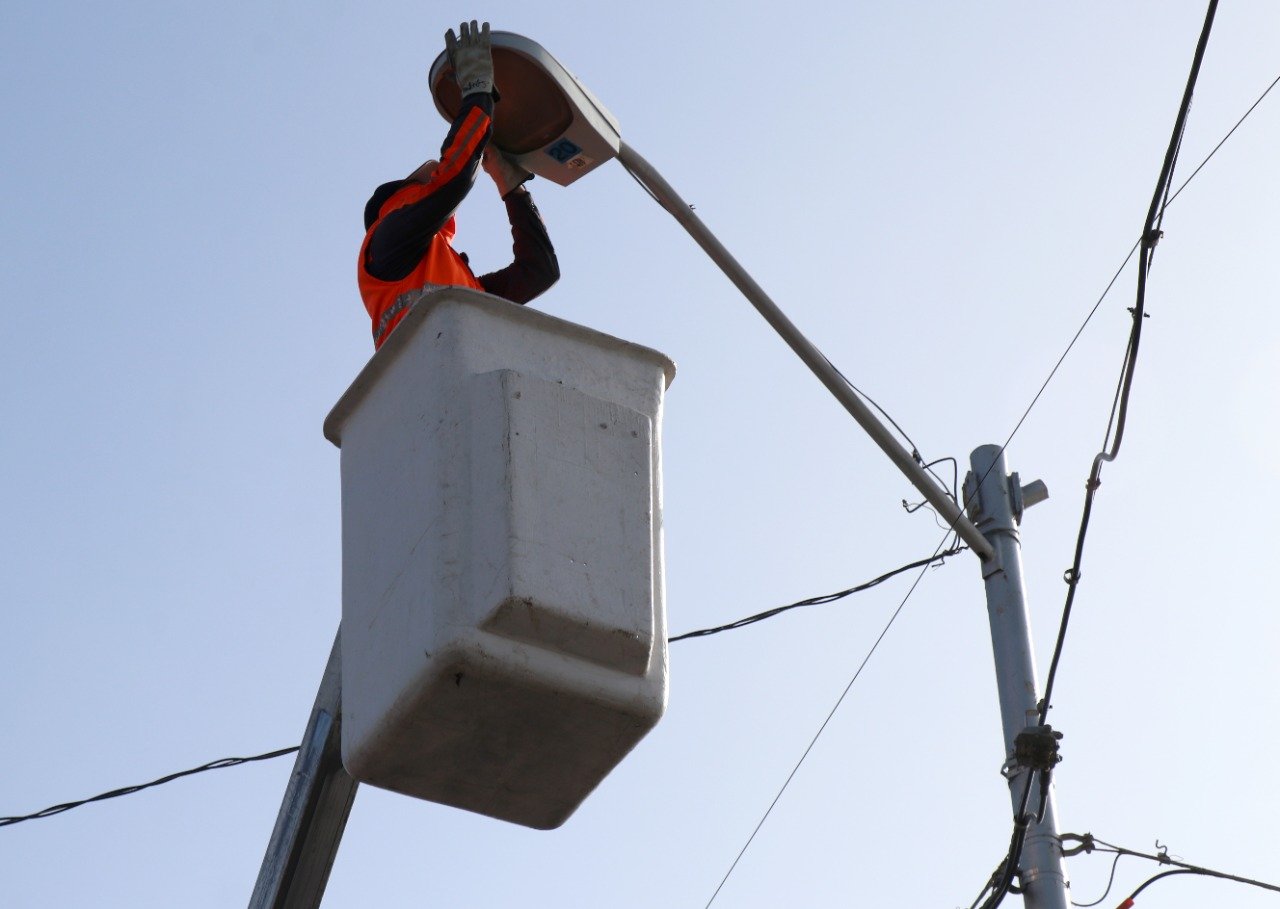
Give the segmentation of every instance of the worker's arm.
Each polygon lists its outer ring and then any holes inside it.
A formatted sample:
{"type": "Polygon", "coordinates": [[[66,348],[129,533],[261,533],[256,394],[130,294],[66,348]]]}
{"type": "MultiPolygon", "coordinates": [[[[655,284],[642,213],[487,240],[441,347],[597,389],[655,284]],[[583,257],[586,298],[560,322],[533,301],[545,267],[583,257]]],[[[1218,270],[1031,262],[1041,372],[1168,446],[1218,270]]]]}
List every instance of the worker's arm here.
{"type": "Polygon", "coordinates": [[[391,211],[375,225],[367,249],[365,268],[372,277],[385,281],[401,280],[414,269],[425,253],[433,237],[448,220],[470,190],[492,131],[493,98],[489,93],[467,95],[442,145],[440,163],[424,189],[421,184],[409,183],[390,198],[392,205],[398,196],[413,200],[391,211]]]}
{"type": "Polygon", "coordinates": [[[520,304],[527,303],[551,287],[560,277],[558,262],[544,223],[529,193],[521,187],[509,192],[504,198],[512,231],[514,262],[503,269],[481,276],[478,280],[487,292],[520,304]]]}

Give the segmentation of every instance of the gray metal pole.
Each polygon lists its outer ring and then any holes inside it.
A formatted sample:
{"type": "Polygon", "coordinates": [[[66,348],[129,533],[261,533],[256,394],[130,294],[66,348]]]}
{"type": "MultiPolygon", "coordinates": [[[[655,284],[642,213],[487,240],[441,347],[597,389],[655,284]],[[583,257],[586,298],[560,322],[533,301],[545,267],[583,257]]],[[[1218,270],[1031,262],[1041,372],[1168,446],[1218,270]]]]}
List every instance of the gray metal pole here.
{"type": "Polygon", "coordinates": [[[947,493],[880,422],[826,358],[798,329],[737,261],[659,173],[634,149],[622,141],[618,160],[684,228],[871,437],[915,487],[982,560],[989,560],[994,552],[986,539],[964,515],[947,493]]]}
{"type": "Polygon", "coordinates": [[[340,636],[335,640],[264,860],[249,905],[250,909],[312,909],[319,908],[359,783],[347,774],[341,763],[340,746],[341,689],[340,636]]]}
{"type": "MultiPolygon", "coordinates": [[[[1041,482],[1022,487],[1016,474],[1009,476],[1001,446],[985,445],[971,453],[971,472],[965,483],[965,496],[977,526],[996,550],[996,559],[983,563],[983,570],[1007,760],[1014,756],[1014,738],[1027,727],[1039,725],[1037,681],[1023,579],[1018,526],[1025,508],[1048,496],[1041,482]]],[[[1069,903],[1052,790],[1041,821],[1031,821],[1022,850],[1019,872],[1026,909],[1067,909],[1069,903]]],[[[1008,782],[1014,813],[1020,811],[1031,770],[1013,768],[1008,782]]],[[[1026,807],[1033,814],[1039,806],[1038,780],[1026,807]]]]}

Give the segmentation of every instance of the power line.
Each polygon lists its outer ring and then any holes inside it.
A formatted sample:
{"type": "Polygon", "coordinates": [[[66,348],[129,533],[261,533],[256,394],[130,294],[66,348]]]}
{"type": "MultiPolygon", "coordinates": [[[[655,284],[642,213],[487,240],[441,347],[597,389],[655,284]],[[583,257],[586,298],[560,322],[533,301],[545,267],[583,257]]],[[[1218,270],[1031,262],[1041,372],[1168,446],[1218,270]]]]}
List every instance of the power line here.
{"type": "Polygon", "coordinates": [[[117,789],[78,801],[53,806],[25,816],[0,817],[0,826],[8,826],[31,820],[53,816],[87,804],[132,794],[150,788],[171,782],[180,778],[214,770],[237,766],[248,763],[269,760],[299,751],[300,745],[250,757],[225,758],[210,762],[201,766],[171,774],[151,782],[117,789]]]}
{"type": "MultiPolygon", "coordinates": [[[[786,790],[792,780],[843,702],[852,686],[860,676],[872,656],[898,617],[923,578],[926,571],[922,570],[913,583],[862,661],[830,711],[824,720],[770,804],[735,858],[705,906],[710,907],[724,886],[786,790]]],[[[957,515],[948,528],[946,533],[935,549],[933,556],[915,564],[927,566],[940,557],[947,541],[955,531],[955,526],[961,516],[965,513],[972,498],[998,460],[998,458],[993,460],[987,471],[974,486],[974,491],[965,500],[958,510],[957,515]]],[[[1075,342],[1075,337],[1061,357],[1022,416],[1001,447],[999,452],[1003,453],[1014,437],[1075,342]]],[[[913,454],[917,461],[921,460],[911,440],[881,408],[872,401],[873,405],[893,424],[913,448],[913,454]]],[[[867,397],[843,375],[832,363],[833,368],[850,387],[862,397],[867,397]]],[[[1023,800],[1023,810],[1025,810],[1034,775],[1030,775],[1028,781],[1028,787],[1023,800]]],[[[1094,307],[1095,312],[1111,285],[1110,284],[1094,307]]],[[[912,566],[905,566],[892,573],[907,570],[912,566]]],[[[1083,332],[1084,326],[1076,333],[1076,339],[1083,332]]],[[[1112,285],[1120,274],[1119,270],[1112,280],[1112,285]]],[[[958,497],[953,493],[953,500],[958,497]]]]}
{"type": "MultiPolygon", "coordinates": [[[[843,701],[849,690],[861,673],[867,662],[903,608],[918,585],[923,576],[923,572],[917,578],[886,626],[857,670],[815,735],[770,805],[727,871],[706,905],[709,907],[714,901],[768,817],[820,736],[843,701]]],[[[1143,236],[1133,246],[1092,308],[1081,326],[1077,331],[1062,354],[1059,358],[1027,407],[1000,449],[1001,453],[1007,448],[1026,420],[1059,370],[1062,364],[1105,299],[1135,252],[1143,242],[1149,240],[1149,232],[1144,232],[1143,236]]],[[[1272,84],[1237,123],[1227,135],[1209,154],[1177,192],[1171,195],[1168,192],[1167,177],[1164,187],[1164,204],[1159,213],[1163,218],[1163,211],[1205,165],[1230,136],[1257,106],[1276,83],[1272,84]]],[[[868,400],[875,408],[881,412],[913,448],[913,454],[918,463],[921,459],[918,451],[908,435],[901,428],[882,408],[849,381],[829,359],[827,361],[846,383],[860,396],[868,400]]],[[[1011,845],[1010,855],[1020,850],[1021,840],[1018,836],[1017,830],[1020,825],[1025,835],[1025,825],[1020,817],[1015,824],[1015,841],[1017,845],[1016,849],[1011,845]]],[[[1004,897],[1002,892],[997,896],[993,893],[993,898],[988,904],[989,909],[994,909],[1004,897]]],[[[1203,48],[1198,46],[1196,59],[1193,68],[1193,76],[1191,81],[1194,82],[1194,73],[1198,70],[1203,48]]],[[[1031,789],[1033,775],[1029,775],[1028,787],[1023,800],[1022,809],[1024,812],[1031,789]]],[[[1216,0],[1211,0],[1208,19],[1211,23],[1213,10],[1216,9],[1216,0]]],[[[1175,131],[1176,141],[1180,146],[1181,136],[1181,125],[1175,131]]],[[[1140,312],[1135,318],[1135,325],[1139,326],[1138,330],[1140,334],[1141,316],[1140,312]]],[[[1060,634],[1059,646],[1056,650],[1054,664],[1056,669],[1057,658],[1060,652],[1061,638],[1060,634]]],[[[940,552],[947,538],[945,536],[935,553],[940,552]]],[[[1181,111],[1179,117],[1179,121],[1185,121],[1185,111],[1181,111]]],[[[1202,40],[1207,39],[1208,23],[1202,36],[1202,40]]],[[[1147,254],[1145,265],[1149,267],[1151,257],[1147,254]]],[[[1131,342],[1130,351],[1136,350],[1136,345],[1131,342]]],[[[955,524],[953,520],[952,527],[948,531],[948,537],[953,530],[955,524]]],[[[960,508],[961,515],[968,503],[966,500],[966,504],[960,508]]],[[[1145,287],[1144,275],[1140,279],[1145,287]]],[[[1127,390],[1124,399],[1127,406],[1127,390]]],[[[959,498],[953,492],[952,499],[959,498]]],[[[707,630],[708,633],[714,633],[714,630],[707,630]]],[[[1159,187],[1156,194],[1158,199],[1159,187]]],[[[1050,690],[1047,685],[1046,693],[1050,690]]],[[[1007,893],[1007,884],[1004,889],[1007,893]]],[[[1275,81],[1280,82],[1280,77],[1275,81]]],[[[934,478],[938,479],[935,473],[934,478]]],[[[1043,717],[1041,722],[1043,726],[1043,717]]]]}
{"type": "MultiPolygon", "coordinates": [[[[114,790],[81,800],[52,806],[27,815],[0,817],[0,827],[13,825],[27,821],[53,816],[92,803],[132,794],[189,776],[217,769],[222,769],[249,763],[268,760],[294,753],[300,750],[299,745],[253,756],[226,758],[213,761],[195,768],[174,773],[150,782],[114,790]]],[[[811,598],[766,611],[722,626],[698,630],[669,638],[669,643],[697,637],[708,636],[759,622],[795,608],[829,603],[871,588],[899,574],[913,569],[942,563],[945,559],[967,549],[964,545],[942,550],[941,543],[933,556],[902,566],[861,585],[842,591],[811,598]]],[[[923,570],[913,584],[849,682],[792,771],[723,879],[707,905],[710,906],[780,798],[845,698],[853,684],[859,676],[924,576],[923,570]]],[[[1001,451],[1007,448],[1035,406],[1114,285],[1135,252],[1143,242],[1144,237],[1136,241],[1100,296],[1044,381],[1002,446],[1001,451]]],[[[1277,76],[1200,163],[1178,189],[1170,194],[1166,185],[1164,201],[1159,213],[1162,219],[1165,210],[1182,192],[1216,154],[1280,81],[1280,76],[1277,76]]],[[[1147,881],[1129,898],[1133,899],[1145,887],[1164,876],[1175,873],[1194,873],[1224,878],[1280,891],[1279,887],[1204,869],[1189,867],[1179,872],[1166,872],[1147,881]]],[[[851,382],[832,364],[843,380],[857,393],[864,398],[884,416],[912,447],[912,454],[918,462],[923,461],[915,444],[910,438],[883,408],[851,382]]],[[[1060,631],[1060,638],[1055,653],[1043,704],[1042,721],[1049,705],[1048,698],[1061,649],[1061,636],[1065,631],[1065,626],[1070,607],[1069,602],[1064,611],[1063,625],[1060,631]]],[[[1127,358],[1122,380],[1122,385],[1126,374],[1131,382],[1132,365],[1127,358]]],[[[1117,853],[1116,862],[1123,855],[1133,855],[1151,858],[1140,853],[1125,850],[1117,853]]],[[[1118,430],[1115,450],[1118,451],[1119,439],[1123,426],[1123,410],[1122,406],[1121,423],[1118,430]]],[[[1140,325],[1138,312],[1141,308],[1141,301],[1135,309],[1135,330],[1140,325]]],[[[1153,242],[1149,249],[1143,250],[1149,255],[1145,267],[1149,269],[1151,250],[1155,247],[1153,242]]],[[[927,469],[941,461],[954,459],[943,458],[923,466],[927,469]]],[[[1105,898],[1105,894],[1095,903],[1075,905],[1087,906],[1095,905],[1105,898]]],[[[1078,561],[1073,580],[1078,580],[1078,561]]],[[[997,869],[997,876],[1006,865],[1002,863],[1001,868],[997,869]]],[[[1027,795],[1029,795],[1031,782],[1029,778],[1027,795]]],[[[1127,402],[1127,386],[1123,397],[1127,402]]],[[[1137,344],[1131,344],[1130,351],[1134,350],[1137,344]]],[[[1115,866],[1113,862],[1112,875],[1114,879],[1115,866]]],[[[1087,511],[1083,524],[1087,525],[1087,511]]],[[[948,538],[954,530],[948,529],[948,538]]],[[[1026,797],[1022,804],[1025,811],[1026,797]]],[[[1217,5],[1211,2],[1211,9],[1217,5]]],[[[1074,593],[1074,583],[1070,591],[1074,593]]],[[[954,490],[951,497],[956,498],[954,490]]],[[[935,479],[942,480],[934,474],[935,479]]],[[[916,509],[908,508],[909,512],[916,509]]]]}
{"type": "Polygon", "coordinates": [[[1116,460],[1121,446],[1145,313],[1146,282],[1164,214],[1170,200],[1169,190],[1195,86],[1217,7],[1217,0],[1210,0],[1205,20],[1171,138],[1144,225],[1138,271],[1138,284],[1130,338],[1126,348],[1119,392],[1109,420],[1107,435],[1111,447],[1095,456],[1086,489],[1086,498],[1072,567],[1067,577],[1068,593],[1041,703],[1039,722],[1044,724],[1051,706],[1051,697],[1075,593],[1079,581],[1084,542],[1091,514],[1093,497],[1098,487],[1103,463],[1116,460]],[[1114,440],[1110,439],[1114,423],[1114,440]]]}
{"type": "MultiPolygon", "coordinates": [[[[958,497],[955,481],[950,487],[931,468],[942,461],[950,460],[955,464],[955,458],[940,458],[926,464],[915,442],[884,408],[855,384],[828,358],[824,354],[823,358],[850,389],[865,400],[887,420],[911,448],[911,455],[914,461],[931,474],[944,489],[949,489],[949,496],[954,502],[958,497]]],[[[904,506],[910,514],[919,508],[908,508],[904,501],[904,506]]]]}
{"type": "MultiPolygon", "coordinates": [[[[928,558],[915,561],[885,573],[867,582],[845,590],[810,598],[770,610],[714,628],[701,629],[670,638],[669,643],[687,639],[708,636],[759,622],[795,608],[830,603],[876,586],[897,575],[918,567],[942,564],[945,559],[968,548],[961,546],[938,552],[928,558]]],[[[53,816],[90,803],[132,794],[188,776],[212,770],[241,765],[247,763],[267,760],[297,752],[299,745],[251,757],[223,758],[192,769],[174,773],[148,783],[116,789],[90,798],[53,806],[25,816],[0,817],[0,826],[7,826],[31,820],[53,816]]]]}
{"type": "MultiPolygon", "coordinates": [[[[719,894],[793,779],[844,700],[850,690],[859,677],[922,580],[929,565],[942,556],[947,541],[955,532],[955,526],[959,519],[966,511],[971,500],[986,477],[998,461],[998,458],[993,460],[987,471],[973,487],[973,492],[966,498],[931,557],[916,563],[917,566],[924,566],[879,635],[876,639],[815,734],[737,855],[704,908],[710,907],[719,894]]],[[[1026,417],[1025,412],[1022,418],[1001,447],[1001,453],[1006,448],[1026,417]]],[[[893,574],[915,566],[904,566],[904,568],[895,570],[893,574]]],[[[1027,795],[1029,797],[1031,782],[1029,777],[1027,795]]],[[[849,383],[858,394],[863,394],[849,383]]],[[[847,378],[841,374],[841,378],[848,382],[847,378]]],[[[1027,800],[1024,796],[1024,809],[1027,800]]]]}
{"type": "Polygon", "coordinates": [[[1091,909],[1091,907],[1099,905],[1110,893],[1114,884],[1115,876],[1119,860],[1124,856],[1118,852],[1113,859],[1106,888],[1099,898],[1091,902],[1083,903],[1072,901],[1072,905],[1080,909],[1091,909]]]}
{"type": "MultiPolygon", "coordinates": [[[[1006,448],[1030,414],[1105,300],[1143,241],[1140,236],[1133,244],[1117,269],[1039,388],[1001,448],[1006,448]]],[[[1280,76],[1277,76],[1200,163],[1176,191],[1169,195],[1164,205],[1165,210],[1174,202],[1268,95],[1280,82],[1280,76]]]]}
{"type": "MultiPolygon", "coordinates": [[[[1073,855],[1082,852],[1114,853],[1116,857],[1111,871],[1114,879],[1115,864],[1123,855],[1140,858],[1166,865],[1175,866],[1175,870],[1162,872],[1149,878],[1133,891],[1121,905],[1130,907],[1138,895],[1151,884],[1165,877],[1182,874],[1189,874],[1219,878],[1280,893],[1280,885],[1273,884],[1180,861],[1169,856],[1166,847],[1157,846],[1161,850],[1154,854],[1134,850],[1112,844],[1095,837],[1089,832],[1082,835],[1064,834],[1059,838],[1063,842],[1077,842],[1081,844],[1064,851],[1064,855],[1073,855]]],[[[1082,904],[1086,906],[1096,904],[1082,904]]]]}
{"type": "Polygon", "coordinates": [[[1191,174],[1175,192],[1170,195],[1165,205],[1165,208],[1176,199],[1193,179],[1198,175],[1200,171],[1253,112],[1277,84],[1280,84],[1280,76],[1277,76],[1224,136],[1194,170],[1191,174]]]}
{"type": "Polygon", "coordinates": [[[1211,877],[1241,883],[1276,892],[1280,892],[1280,886],[1204,868],[1192,867],[1184,867],[1174,870],[1166,871],[1155,875],[1148,879],[1132,892],[1121,905],[1125,907],[1132,906],[1138,895],[1149,886],[1159,880],[1167,877],[1179,875],[1194,875],[1211,877]]]}
{"type": "Polygon", "coordinates": [[[941,565],[945,559],[967,549],[967,546],[957,546],[902,566],[854,587],[833,593],[813,597],[775,608],[719,626],[697,630],[668,638],[668,644],[688,639],[708,636],[739,628],[765,620],[792,609],[816,605],[824,605],[872,588],[897,575],[913,569],[931,565],[941,565]]]}
{"type": "Polygon", "coordinates": [[[936,548],[933,557],[924,561],[924,566],[872,645],[782,785],[705,905],[704,909],[711,906],[785,792],[857,680],[897,619],[927,572],[927,568],[940,554],[952,531],[948,531],[936,548]]]}
{"type": "MultiPolygon", "coordinates": [[[[1216,11],[1217,0],[1210,0],[1171,137],[1141,233],[1136,300],[1132,313],[1133,322],[1124,358],[1121,377],[1103,445],[1104,450],[1095,457],[1086,487],[1086,496],[1072,567],[1067,574],[1068,591],[1040,706],[1038,724],[1045,725],[1051,705],[1051,698],[1079,579],[1085,539],[1103,462],[1115,461],[1121,446],[1145,313],[1146,282],[1157,242],[1161,234],[1159,227],[1170,199],[1170,187],[1196,83],[1216,11]]],[[[1029,819],[1025,814],[1034,774],[1029,772],[1026,792],[1015,818],[1011,844],[998,882],[981,909],[996,909],[1008,893],[1017,870],[1017,863],[1029,825],[1029,819]]],[[[1041,770],[1042,792],[1047,799],[1049,771],[1041,770]]]]}

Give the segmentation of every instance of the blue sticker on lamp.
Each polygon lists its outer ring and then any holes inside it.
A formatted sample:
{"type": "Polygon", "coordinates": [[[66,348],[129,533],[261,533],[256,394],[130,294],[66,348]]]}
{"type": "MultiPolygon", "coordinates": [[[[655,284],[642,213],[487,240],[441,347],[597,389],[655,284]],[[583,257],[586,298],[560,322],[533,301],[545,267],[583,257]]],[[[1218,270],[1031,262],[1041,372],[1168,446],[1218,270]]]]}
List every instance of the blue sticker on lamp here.
{"type": "Polygon", "coordinates": [[[547,148],[545,152],[558,162],[563,164],[569,161],[581,152],[581,148],[567,138],[563,138],[547,148]]]}

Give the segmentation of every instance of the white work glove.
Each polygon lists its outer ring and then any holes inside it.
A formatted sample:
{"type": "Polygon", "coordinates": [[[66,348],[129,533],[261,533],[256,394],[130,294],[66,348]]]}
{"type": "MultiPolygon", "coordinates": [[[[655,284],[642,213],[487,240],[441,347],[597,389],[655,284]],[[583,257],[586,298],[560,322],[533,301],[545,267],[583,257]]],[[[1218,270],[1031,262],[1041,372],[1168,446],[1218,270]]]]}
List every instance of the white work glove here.
{"type": "Polygon", "coordinates": [[[469,24],[464,22],[460,24],[458,37],[451,28],[445,34],[446,50],[463,98],[476,93],[492,94],[497,99],[494,81],[489,22],[479,26],[473,19],[469,24]]]}
{"type": "Polygon", "coordinates": [[[532,174],[514,162],[504,152],[489,143],[483,152],[482,166],[497,186],[500,196],[504,199],[513,191],[532,178],[532,174]]]}

